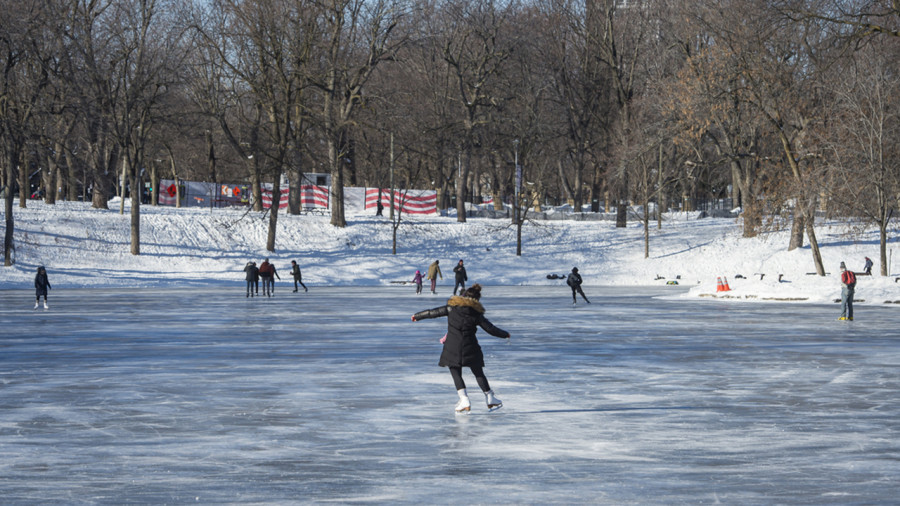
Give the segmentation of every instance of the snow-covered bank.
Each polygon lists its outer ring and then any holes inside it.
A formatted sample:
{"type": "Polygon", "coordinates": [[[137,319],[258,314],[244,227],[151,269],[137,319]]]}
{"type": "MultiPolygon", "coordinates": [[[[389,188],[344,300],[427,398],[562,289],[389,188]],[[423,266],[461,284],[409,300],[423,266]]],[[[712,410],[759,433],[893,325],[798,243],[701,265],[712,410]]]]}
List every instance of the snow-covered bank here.
{"type": "MultiPolygon", "coordinates": [[[[463,224],[446,217],[404,217],[398,232],[398,254],[391,255],[392,227],[388,217],[349,216],[347,228],[333,228],[326,216],[280,214],[275,252],[266,252],[267,216],[242,209],[203,209],[142,206],[141,255],[130,254],[130,214],[119,214],[117,205],[108,210],[91,209],[88,203],[63,202],[50,206],[30,200],[26,209],[15,208],[16,265],[0,269],[0,289],[30,288],[37,265],[46,265],[53,287],[156,286],[223,284],[241,287],[245,262],[269,257],[279,270],[283,283],[288,283],[290,260],[296,260],[303,270],[304,282],[311,286],[389,286],[412,279],[415,269],[424,270],[437,258],[444,269],[443,285],[452,285],[452,268],[460,258],[465,259],[470,281],[491,285],[559,285],[565,293],[564,280],[548,279],[548,275],[564,275],[577,265],[587,285],[601,291],[603,285],[663,285],[674,282],[691,288],[686,297],[726,296],[734,300],[780,300],[825,303],[839,298],[838,265],[844,260],[851,269],[861,272],[866,255],[878,262],[877,231],[848,234],[846,225],[828,222],[816,228],[828,277],[815,276],[809,247],[787,252],[787,232],[770,232],[753,239],[743,239],[735,220],[670,215],[660,231],[652,227],[649,258],[644,258],[643,229],[636,221],[624,229],[616,229],[613,222],[553,221],[529,222],[523,228],[522,257],[516,257],[516,230],[506,220],[472,219],[463,224]],[[717,292],[717,277],[727,279],[731,292],[717,292]]],[[[873,304],[900,301],[900,286],[893,271],[891,277],[859,277],[856,299],[873,304]]]]}

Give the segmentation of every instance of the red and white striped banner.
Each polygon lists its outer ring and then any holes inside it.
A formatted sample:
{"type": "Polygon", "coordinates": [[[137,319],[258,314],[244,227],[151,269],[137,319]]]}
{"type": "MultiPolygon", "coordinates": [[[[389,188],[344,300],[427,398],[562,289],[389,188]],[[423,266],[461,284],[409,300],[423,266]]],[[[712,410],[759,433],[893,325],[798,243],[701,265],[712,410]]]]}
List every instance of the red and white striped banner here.
{"type": "MultiPolygon", "coordinates": [[[[267,185],[268,187],[261,187],[261,194],[263,207],[267,209],[271,207],[272,203],[272,185],[267,185]]],[[[289,201],[289,188],[280,189],[280,194],[279,209],[284,209],[288,207],[289,201]]]]}
{"type": "MultiPolygon", "coordinates": [[[[437,214],[437,193],[433,190],[394,190],[394,198],[393,198],[395,209],[400,209],[402,213],[409,214],[437,214]]],[[[379,199],[379,188],[366,188],[365,210],[372,209],[377,207],[377,203],[379,199]]],[[[386,209],[391,205],[390,190],[386,189],[381,189],[381,203],[386,209]]]]}
{"type": "Polygon", "coordinates": [[[310,185],[301,185],[301,207],[306,208],[322,208],[327,209],[329,205],[329,194],[328,187],[324,186],[310,185]]]}

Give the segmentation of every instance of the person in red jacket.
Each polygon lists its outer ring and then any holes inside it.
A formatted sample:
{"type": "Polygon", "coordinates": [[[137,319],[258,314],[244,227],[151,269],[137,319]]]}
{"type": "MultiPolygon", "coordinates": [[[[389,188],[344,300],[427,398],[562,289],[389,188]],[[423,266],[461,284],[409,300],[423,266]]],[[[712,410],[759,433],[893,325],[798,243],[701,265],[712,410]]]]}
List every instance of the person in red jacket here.
{"type": "Polygon", "coordinates": [[[502,402],[496,398],[483,371],[484,357],[476,336],[478,326],[495,337],[507,339],[511,337],[510,333],[493,325],[484,315],[485,310],[480,301],[482,285],[474,284],[461,295],[451,297],[445,306],[419,312],[412,316],[412,322],[432,318],[447,317],[448,328],[438,366],[448,367],[458,393],[459,400],[455,408],[456,412],[464,414],[470,411],[471,405],[462,376],[462,368],[468,366],[485,396],[488,409],[493,411],[502,407],[502,402]]]}
{"type": "Polygon", "coordinates": [[[273,264],[269,263],[269,258],[265,258],[265,260],[259,265],[259,273],[261,280],[262,278],[264,294],[269,297],[274,296],[274,278],[277,277],[280,281],[280,278],[273,264]]]}
{"type": "Polygon", "coordinates": [[[853,320],[853,299],[855,292],[856,278],[855,273],[846,269],[846,264],[842,261],[840,264],[841,276],[841,296],[842,312],[839,320],[853,320]]]}

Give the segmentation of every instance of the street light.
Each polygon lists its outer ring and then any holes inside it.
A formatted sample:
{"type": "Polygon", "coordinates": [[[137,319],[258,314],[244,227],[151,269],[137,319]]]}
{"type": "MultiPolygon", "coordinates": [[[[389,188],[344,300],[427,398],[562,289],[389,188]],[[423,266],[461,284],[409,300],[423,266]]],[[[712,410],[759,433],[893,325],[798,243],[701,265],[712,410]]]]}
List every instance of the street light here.
{"type": "Polygon", "coordinates": [[[518,162],[518,151],[519,139],[514,139],[513,143],[514,145],[514,162],[515,166],[514,195],[514,202],[515,206],[514,217],[516,223],[519,223],[519,198],[518,194],[521,177],[521,171],[518,162]]]}

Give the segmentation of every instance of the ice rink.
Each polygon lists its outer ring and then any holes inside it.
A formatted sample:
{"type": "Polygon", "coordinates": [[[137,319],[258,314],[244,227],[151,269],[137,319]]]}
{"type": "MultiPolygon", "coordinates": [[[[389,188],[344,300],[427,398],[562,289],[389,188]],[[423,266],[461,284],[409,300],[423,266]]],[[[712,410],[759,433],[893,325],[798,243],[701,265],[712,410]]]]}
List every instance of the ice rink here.
{"type": "Polygon", "coordinates": [[[483,300],[490,321],[513,334],[508,343],[479,331],[489,380],[505,407],[489,414],[472,376],[465,370],[474,407],[471,416],[454,415],[456,396],[448,371],[437,366],[446,320],[409,321],[413,312],[442,305],[451,289],[416,297],[411,286],[376,288],[315,288],[295,294],[281,284],[275,298],[245,298],[241,284],[211,288],[112,290],[51,290],[50,309],[33,310],[32,290],[0,291],[0,498],[3,504],[190,503],[577,504],[800,504],[897,503],[900,480],[900,344],[897,307],[857,306],[855,322],[838,322],[839,306],[662,299],[672,289],[585,287],[594,304],[572,306],[568,287],[485,287],[483,300]]]}

